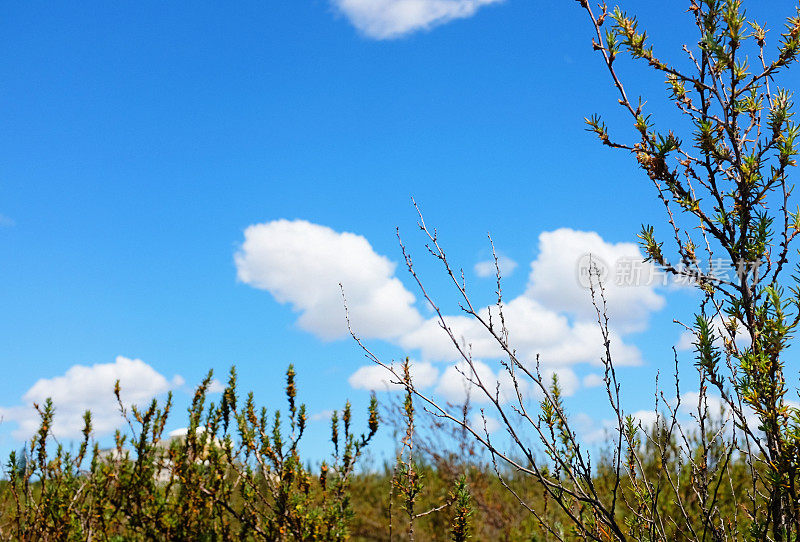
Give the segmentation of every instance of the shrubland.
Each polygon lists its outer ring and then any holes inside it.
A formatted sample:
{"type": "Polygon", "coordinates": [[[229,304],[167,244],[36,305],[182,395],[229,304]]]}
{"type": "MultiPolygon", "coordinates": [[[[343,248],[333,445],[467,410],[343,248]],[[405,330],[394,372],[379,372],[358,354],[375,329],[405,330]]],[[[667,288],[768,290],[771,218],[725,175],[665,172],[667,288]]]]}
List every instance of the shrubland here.
{"type": "Polygon", "coordinates": [[[747,16],[743,0],[689,0],[686,4],[697,40],[669,59],[656,50],[634,14],[581,0],[574,4],[588,18],[592,45],[607,71],[630,130],[609,128],[600,115],[587,116],[587,129],[612,151],[628,153],[643,172],[664,210],[664,228],[645,224],[638,236],[646,260],[671,276],[689,278],[700,297],[693,320],[683,324],[693,335],[694,360],[679,360],[675,352],[672,380],[655,388],[655,421],[646,427],[622,406],[625,389],[615,370],[605,289],[597,267],[591,268],[589,292],[601,333],[607,408],[614,414],[607,447],[591,451],[578,435],[557,379],[543,377],[538,359],[521,359],[509,338],[498,265],[496,301],[488,313],[473,303],[462,273],[450,262],[438,233],[418,217],[429,255],[439,262],[460,300],[462,313],[478,322],[504,355],[499,362],[512,384],[503,397],[494,383],[482,381],[470,351],[453,330],[413,264],[410,249],[401,242],[406,266],[459,356],[461,372],[488,407],[482,411],[500,421],[502,438],[473,423],[469,405],[449,405],[415,387],[408,362],[394,364],[373,354],[353,330],[354,341],[405,390],[401,402],[386,404],[381,417],[374,397],[360,432],[348,403],[332,417],[330,461],[312,466],[303,463],[300,445],[306,425],[306,409],[298,404],[294,370],[287,371],[285,414],[257,407],[253,396],[239,397],[234,371],[219,404],[207,404],[208,378],[195,392],[185,437],[169,441],[163,434],[172,399],[128,411],[119,403],[128,428],[118,433],[114,449],[102,452],[92,442],[91,415],[87,413],[83,441],[68,450],[52,439],[53,404],[40,405],[41,426],[23,453],[11,455],[0,493],[3,509],[0,533],[6,539],[122,540],[135,539],[216,540],[495,540],[698,541],[749,540],[794,541],[800,538],[800,422],[795,377],[787,368],[787,353],[800,319],[800,274],[793,242],[800,231],[800,209],[793,202],[790,175],[796,165],[798,131],[790,90],[779,84],[800,53],[800,12],[787,18],[782,29],[772,30],[747,16]],[[667,99],[676,113],[665,127],[658,124],[649,98],[633,98],[618,67],[624,59],[664,79],[667,99]],[[357,468],[382,419],[398,435],[395,461],[357,468]],[[687,384],[694,392],[691,419],[679,417],[687,384]],[[722,276],[713,262],[723,259],[733,273],[722,276]]]}

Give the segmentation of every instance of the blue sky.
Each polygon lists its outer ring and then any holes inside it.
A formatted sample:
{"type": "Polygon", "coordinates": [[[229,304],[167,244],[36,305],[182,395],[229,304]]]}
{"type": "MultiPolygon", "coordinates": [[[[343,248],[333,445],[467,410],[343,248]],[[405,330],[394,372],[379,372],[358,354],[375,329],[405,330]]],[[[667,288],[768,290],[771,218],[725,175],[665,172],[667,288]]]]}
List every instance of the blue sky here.
{"type": "MultiPolygon", "coordinates": [[[[180,408],[187,404],[190,388],[212,367],[220,377],[235,363],[243,386],[269,407],[284,406],[279,393],[286,364],[297,365],[301,393],[313,415],[311,443],[325,441],[324,414],[350,398],[362,408],[370,395],[353,376],[367,362],[353,341],[337,334],[344,314],[322,285],[342,280],[348,292],[401,327],[384,332],[368,331],[369,344],[388,359],[409,355],[428,368],[434,392],[449,363],[425,352],[430,340],[419,331],[430,315],[402,264],[394,228],[399,227],[427,281],[444,301],[447,315],[458,314],[442,276],[425,254],[411,201],[412,195],[438,230],[453,262],[464,268],[479,305],[492,302],[493,283],[474,269],[490,255],[486,234],[490,231],[500,253],[517,264],[504,286],[508,298],[537,303],[532,311],[548,322],[559,316],[573,335],[586,318],[573,294],[561,296],[559,282],[571,261],[552,247],[606,250],[610,257],[628,253],[642,221],[663,226],[662,208],[630,157],[604,148],[584,130],[583,116],[603,111],[612,127],[627,129],[600,58],[591,52],[589,27],[576,2],[419,0],[410,11],[405,0],[314,0],[297,2],[179,3],[146,2],[63,5],[28,2],[6,5],[0,23],[0,109],[4,115],[0,135],[0,353],[2,363],[0,453],[16,448],[25,432],[30,400],[46,394],[62,399],[64,416],[88,406],[109,410],[101,384],[119,375],[128,376],[135,400],[173,388],[180,408]],[[258,238],[247,250],[245,230],[258,238]],[[537,276],[530,278],[533,261],[541,262],[537,276]],[[386,300],[374,291],[389,288],[386,300]]],[[[631,410],[651,408],[654,372],[668,370],[681,330],[670,321],[691,314],[693,296],[684,290],[647,288],[620,294],[620,343],[638,350],[621,372],[631,410]]],[[[634,6],[656,43],[672,49],[695,38],[685,32],[688,15],[673,6],[634,6]]],[[[604,394],[582,379],[598,371],[591,352],[566,363],[554,353],[550,367],[572,371],[577,382],[570,401],[574,413],[595,412],[604,394]]],[[[757,14],[774,24],[793,10],[788,1],[757,14]]],[[[636,90],[661,94],[662,81],[644,77],[636,90]]],[[[538,349],[534,330],[519,337],[538,349]]],[[[626,76],[647,73],[625,66],[626,76]]]]}

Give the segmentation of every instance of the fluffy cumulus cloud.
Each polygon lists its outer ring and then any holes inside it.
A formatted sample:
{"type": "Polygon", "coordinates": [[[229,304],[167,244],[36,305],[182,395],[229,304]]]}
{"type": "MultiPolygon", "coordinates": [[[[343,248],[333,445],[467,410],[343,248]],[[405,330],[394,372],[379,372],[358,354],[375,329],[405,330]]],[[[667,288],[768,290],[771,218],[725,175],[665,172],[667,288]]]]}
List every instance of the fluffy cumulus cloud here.
{"type": "Polygon", "coordinates": [[[239,280],[256,288],[267,290],[278,302],[290,304],[299,314],[298,323],[300,327],[325,339],[335,339],[347,334],[340,282],[345,291],[351,322],[358,334],[365,338],[391,339],[408,332],[419,325],[421,317],[413,305],[415,298],[394,275],[396,264],[375,252],[368,241],[362,236],[345,232],[337,232],[327,227],[300,220],[279,220],[248,227],[244,233],[245,240],[234,257],[239,280]]]}
{"type": "Polygon", "coordinates": [[[416,31],[429,29],[456,19],[471,17],[483,6],[499,3],[504,0],[332,0],[334,7],[350,21],[365,36],[375,39],[393,39],[416,31]]]}
{"type": "Polygon", "coordinates": [[[120,380],[121,398],[126,408],[133,404],[142,405],[149,402],[152,398],[184,383],[180,375],[169,380],[143,361],[120,356],[112,363],[88,365],[74,365],[61,376],[39,380],[22,396],[22,406],[0,407],[0,417],[3,421],[14,422],[17,426],[13,434],[14,438],[27,439],[38,429],[39,417],[33,406],[34,402],[42,406],[47,398],[51,398],[55,408],[53,432],[56,437],[63,438],[78,437],[83,427],[83,415],[86,410],[91,410],[94,432],[99,436],[109,433],[121,425],[123,421],[113,391],[116,380],[120,380]]]}
{"type": "Polygon", "coordinates": [[[580,439],[587,444],[594,445],[608,441],[614,433],[615,427],[614,423],[610,419],[598,420],[584,412],[580,412],[570,418],[570,421],[580,439]]]}
{"type": "MultiPolygon", "coordinates": [[[[444,372],[435,390],[436,394],[454,405],[464,404],[468,400],[472,403],[483,404],[488,403],[489,399],[484,392],[477,387],[478,382],[493,394],[497,393],[501,403],[509,403],[518,402],[518,391],[524,400],[534,394],[531,383],[525,378],[518,378],[516,389],[510,373],[500,367],[496,373],[487,363],[475,359],[472,364],[472,368],[464,361],[448,366],[444,372]]],[[[574,391],[573,387],[564,394],[571,395],[574,391]]],[[[566,369],[565,374],[570,371],[566,369]]]]}
{"type": "MultiPolygon", "coordinates": [[[[374,363],[360,368],[350,376],[348,382],[354,388],[374,391],[393,390],[402,388],[398,383],[398,378],[393,375],[391,371],[374,363]]],[[[423,389],[432,386],[438,380],[439,372],[431,363],[411,361],[411,378],[416,388],[423,389]]],[[[395,364],[394,369],[398,374],[402,374],[402,368],[395,364]]]]}
{"type": "Polygon", "coordinates": [[[688,415],[696,414],[700,410],[708,409],[708,414],[714,418],[725,417],[725,413],[729,410],[725,403],[719,395],[709,394],[705,394],[701,399],[701,395],[699,391],[684,392],[681,396],[681,402],[679,410],[680,413],[688,415]]]}
{"type": "MultiPolygon", "coordinates": [[[[562,229],[539,235],[539,255],[533,262],[526,291],[506,304],[504,311],[510,341],[520,358],[532,364],[538,355],[542,364],[560,366],[581,363],[600,364],[604,352],[602,339],[584,272],[591,261],[605,271],[602,276],[611,322],[611,352],[617,366],[641,364],[641,355],[638,349],[624,341],[623,334],[646,328],[649,314],[663,307],[666,300],[656,292],[655,283],[647,280],[656,271],[642,262],[642,256],[637,246],[631,243],[607,243],[596,233],[562,229]]],[[[458,358],[458,353],[436,319],[429,319],[417,329],[401,337],[400,344],[406,348],[419,350],[423,359],[450,361],[458,358]]],[[[501,353],[496,341],[488,335],[477,321],[463,316],[451,316],[445,320],[457,339],[470,347],[473,355],[486,359],[499,357],[501,353]]],[[[490,308],[480,311],[484,319],[488,319],[490,308]]]]}
{"type": "MultiPolygon", "coordinates": [[[[353,328],[360,337],[382,339],[418,356],[413,375],[419,387],[433,387],[445,399],[456,404],[474,392],[454,364],[464,361],[437,317],[423,319],[415,305],[415,298],[396,277],[396,264],[376,253],[364,237],[299,220],[279,220],[249,227],[235,259],[240,281],[268,292],[279,302],[290,304],[298,314],[298,325],[325,340],[347,335],[339,283],[344,284],[353,328]],[[439,371],[433,364],[437,361],[449,363],[439,371]]],[[[641,352],[627,340],[630,333],[646,329],[650,313],[660,309],[666,302],[650,279],[655,271],[643,263],[641,253],[634,243],[608,243],[597,234],[564,228],[539,235],[538,256],[531,264],[527,287],[519,296],[508,298],[503,308],[509,343],[530,370],[536,366],[537,358],[546,379],[557,373],[567,396],[575,393],[582,383],[571,367],[580,364],[601,365],[606,352],[584,273],[590,259],[605,270],[602,276],[611,322],[611,354],[617,366],[642,364],[641,352]]],[[[512,399],[513,390],[496,361],[506,356],[479,321],[445,309],[444,321],[458,343],[477,360],[475,370],[490,389],[500,383],[504,400],[512,399]]],[[[386,389],[392,376],[377,364],[359,368],[349,379],[353,387],[372,390],[386,389]]],[[[495,324],[499,321],[496,307],[485,307],[478,312],[487,321],[491,310],[495,324]]],[[[582,384],[587,387],[598,386],[598,378],[587,378],[582,384]]],[[[502,267],[513,268],[513,264],[500,262],[502,267]]],[[[478,264],[476,274],[486,271],[478,264]]]]}
{"type": "Polygon", "coordinates": [[[595,312],[588,287],[588,273],[590,266],[596,266],[600,272],[610,315],[615,326],[628,332],[646,328],[649,313],[661,309],[665,303],[664,298],[655,291],[658,277],[653,266],[642,262],[642,254],[635,243],[608,243],[596,233],[562,228],[557,230],[539,234],[539,256],[532,262],[527,295],[549,309],[566,312],[579,319],[595,320],[595,312]]]}
{"type": "MultiPolygon", "coordinates": [[[[613,442],[614,436],[619,434],[616,420],[611,418],[598,419],[594,416],[584,412],[582,412],[570,417],[571,423],[580,439],[587,444],[592,445],[596,445],[613,442]]],[[[647,432],[651,431],[657,420],[660,424],[664,424],[664,418],[656,412],[652,410],[640,410],[629,414],[633,417],[635,425],[647,432]]]]}
{"type": "MultiPolygon", "coordinates": [[[[510,301],[504,308],[504,315],[509,334],[509,342],[517,352],[517,357],[532,368],[538,355],[542,365],[569,365],[581,363],[600,364],[604,351],[601,333],[596,322],[584,321],[570,322],[567,316],[545,307],[530,297],[520,296],[510,301]]],[[[400,344],[405,348],[418,350],[423,359],[437,361],[454,361],[460,357],[448,335],[442,329],[437,318],[427,320],[417,329],[401,337],[400,344]]],[[[497,343],[476,320],[465,316],[448,316],[445,320],[456,339],[476,357],[490,359],[502,357],[502,352],[497,343]]],[[[611,329],[611,349],[615,363],[620,366],[641,364],[641,354],[636,347],[625,343],[619,333],[611,329]]],[[[489,307],[480,311],[484,319],[488,319],[489,307]]]]}

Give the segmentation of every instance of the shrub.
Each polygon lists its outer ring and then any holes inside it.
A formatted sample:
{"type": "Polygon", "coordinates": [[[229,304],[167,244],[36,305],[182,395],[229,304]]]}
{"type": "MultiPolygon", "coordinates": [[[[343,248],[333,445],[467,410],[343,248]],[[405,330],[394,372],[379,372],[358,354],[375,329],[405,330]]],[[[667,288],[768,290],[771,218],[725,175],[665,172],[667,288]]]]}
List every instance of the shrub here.
{"type": "Polygon", "coordinates": [[[7,468],[8,483],[2,489],[5,505],[0,531],[3,539],[26,540],[281,540],[346,540],[352,513],[350,486],[357,462],[378,429],[377,401],[373,398],[368,411],[367,432],[357,436],[352,430],[352,412],[349,403],[332,419],[333,456],[316,471],[302,465],[299,446],[306,424],[305,406],[296,404],[295,370],[290,366],[286,374],[287,422],[283,423],[280,410],[269,416],[266,408],[257,409],[252,392],[240,406],[236,391],[236,374],[233,369],[219,405],[206,404],[211,372],[193,394],[185,437],[164,438],[164,429],[172,408],[171,395],[162,406],[155,399],[145,410],[133,406],[128,412],[120,399],[119,382],[115,388],[120,410],[130,429],[126,435],[117,430],[114,449],[100,450],[96,444],[91,451],[91,414],[86,413],[82,440],[76,453],[67,452],[52,436],[54,408],[49,400],[39,409],[41,421],[39,430],[21,456],[12,452],[7,468]]]}
{"type": "Polygon", "coordinates": [[[668,250],[651,225],[644,225],[638,237],[647,259],[672,276],[690,278],[702,297],[694,321],[685,327],[693,332],[698,395],[691,424],[677,417],[682,394],[676,353],[675,396],[656,390],[657,419],[649,432],[623,408],[612,353],[605,293],[598,268],[590,269],[590,291],[603,339],[606,392],[614,420],[611,448],[596,462],[583,446],[572,425],[557,380],[543,378],[538,359],[521,359],[509,341],[498,265],[496,303],[487,313],[473,304],[462,274],[451,264],[437,234],[419,214],[419,227],[427,238],[426,250],[438,260],[460,299],[464,313],[478,322],[504,353],[502,367],[510,376],[512,401],[506,405],[494,383],[481,381],[468,345],[462,344],[418,275],[406,246],[400,242],[408,269],[463,362],[463,374],[486,399],[511,440],[511,447],[500,446],[485,429],[474,428],[433,397],[427,396],[354,337],[371,359],[394,373],[427,408],[465,430],[488,451],[501,482],[538,521],[547,538],[593,540],[797,540],[800,536],[800,412],[791,401],[785,370],[786,351],[800,319],[800,273],[788,277],[793,241],[800,231],[800,210],[792,212],[790,172],[796,165],[798,126],[794,121],[791,94],[776,83],[800,53],[800,13],[788,18],[771,57],[767,50],[767,28],[746,16],[742,0],[688,0],[689,13],[697,30],[697,46],[684,48],[691,69],[682,71],[655,52],[636,18],[618,8],[592,7],[587,0],[577,0],[592,25],[592,46],[602,57],[621,105],[633,126],[631,142],[616,140],[599,115],[586,118],[587,126],[605,146],[630,153],[647,176],[664,207],[673,245],[668,250]],[[668,98],[684,122],[657,129],[643,99],[631,100],[616,66],[625,53],[665,78],[668,98]],[[542,490],[542,499],[530,500],[506,482],[506,469],[531,478],[542,490]],[[529,381],[543,398],[536,410],[529,406],[522,381],[529,381]],[[729,261],[735,276],[724,278],[714,266],[715,258],[729,261]],[[715,400],[722,404],[722,413],[711,408],[715,400]]]}

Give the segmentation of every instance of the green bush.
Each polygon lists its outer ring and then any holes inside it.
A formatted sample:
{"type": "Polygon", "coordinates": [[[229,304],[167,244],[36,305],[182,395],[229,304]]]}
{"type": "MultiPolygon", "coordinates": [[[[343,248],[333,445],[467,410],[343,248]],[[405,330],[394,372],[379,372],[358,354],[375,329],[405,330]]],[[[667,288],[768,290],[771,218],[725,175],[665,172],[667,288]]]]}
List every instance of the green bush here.
{"type": "Polygon", "coordinates": [[[295,373],[291,365],[286,374],[287,421],[283,423],[280,410],[269,416],[266,408],[257,409],[252,392],[240,406],[236,391],[236,375],[233,370],[219,405],[206,404],[211,372],[198,388],[188,411],[188,425],[185,437],[164,438],[164,429],[172,408],[171,395],[162,406],[155,400],[144,410],[134,407],[127,411],[119,397],[119,382],[115,390],[121,411],[130,428],[127,434],[117,431],[112,450],[89,449],[91,438],[91,415],[86,412],[83,438],[76,453],[70,453],[52,439],[53,405],[49,400],[39,410],[42,424],[22,456],[12,452],[6,470],[8,481],[2,485],[3,509],[0,536],[10,540],[267,540],[346,540],[353,515],[350,488],[355,466],[378,429],[377,401],[373,398],[368,411],[367,432],[358,436],[351,429],[352,413],[349,403],[332,419],[333,458],[313,472],[302,464],[299,447],[306,425],[305,405],[296,405],[295,373]]]}

